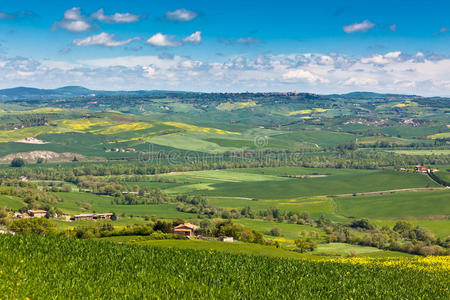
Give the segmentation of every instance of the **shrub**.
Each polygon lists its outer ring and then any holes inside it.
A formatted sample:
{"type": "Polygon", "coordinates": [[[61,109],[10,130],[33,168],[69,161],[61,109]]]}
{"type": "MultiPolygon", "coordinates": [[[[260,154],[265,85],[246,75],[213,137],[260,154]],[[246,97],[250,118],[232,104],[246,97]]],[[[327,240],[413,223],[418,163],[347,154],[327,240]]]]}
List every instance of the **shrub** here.
{"type": "Polygon", "coordinates": [[[354,220],[350,225],[351,227],[355,228],[359,228],[369,230],[371,230],[375,228],[375,226],[370,223],[368,219],[363,218],[363,219],[354,220]]]}
{"type": "Polygon", "coordinates": [[[24,159],[20,158],[14,158],[11,162],[11,167],[22,167],[26,164],[25,163],[24,159]]]}
{"type": "Polygon", "coordinates": [[[20,234],[31,234],[50,235],[56,233],[56,223],[53,222],[45,218],[29,218],[23,219],[15,220],[8,225],[9,229],[14,232],[20,234]]]}

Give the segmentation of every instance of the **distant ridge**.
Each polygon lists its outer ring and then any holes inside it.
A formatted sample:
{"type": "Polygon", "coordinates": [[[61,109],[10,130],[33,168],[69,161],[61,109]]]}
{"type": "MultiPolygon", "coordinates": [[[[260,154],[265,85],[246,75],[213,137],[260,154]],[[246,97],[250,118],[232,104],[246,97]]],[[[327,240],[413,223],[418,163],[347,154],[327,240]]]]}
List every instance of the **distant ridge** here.
{"type": "Polygon", "coordinates": [[[166,93],[189,93],[184,91],[151,90],[125,91],[115,91],[93,90],[80,86],[66,86],[54,89],[43,89],[28,87],[19,87],[4,89],[0,89],[0,100],[9,100],[32,99],[41,99],[62,98],[66,97],[70,98],[75,97],[100,96],[127,95],[140,95],[166,93]]]}
{"type": "MultiPolygon", "coordinates": [[[[43,89],[28,87],[19,87],[3,89],[0,89],[0,101],[29,99],[27,100],[42,99],[71,98],[79,97],[102,96],[138,95],[172,94],[206,94],[201,92],[176,91],[164,90],[153,90],[117,91],[93,90],[80,86],[66,86],[54,89],[43,89]]],[[[325,96],[338,97],[356,100],[358,99],[363,100],[384,98],[386,97],[390,98],[394,97],[402,99],[407,97],[414,98],[423,98],[422,96],[414,95],[397,94],[387,93],[377,93],[371,92],[358,91],[342,94],[317,95],[320,96],[325,96]]],[[[311,94],[306,92],[301,94],[311,94]]],[[[430,97],[433,98],[442,98],[440,97],[430,97]]]]}

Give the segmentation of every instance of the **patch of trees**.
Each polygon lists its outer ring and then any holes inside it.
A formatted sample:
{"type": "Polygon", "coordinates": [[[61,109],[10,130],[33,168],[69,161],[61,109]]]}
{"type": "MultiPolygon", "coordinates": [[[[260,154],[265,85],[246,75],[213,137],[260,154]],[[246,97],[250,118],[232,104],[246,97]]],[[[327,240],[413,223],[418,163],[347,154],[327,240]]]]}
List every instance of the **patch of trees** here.
{"type": "Polygon", "coordinates": [[[233,223],[231,220],[217,220],[203,219],[200,223],[200,228],[196,232],[197,234],[208,237],[232,237],[237,240],[252,243],[271,245],[273,244],[269,241],[264,240],[263,234],[257,231],[249,229],[242,225],[233,223]]]}
{"type": "MultiPolygon", "coordinates": [[[[450,155],[401,155],[376,151],[367,151],[349,150],[344,146],[338,149],[334,148],[325,153],[310,153],[268,149],[262,151],[250,150],[234,152],[227,152],[220,156],[214,156],[196,157],[195,161],[190,158],[180,159],[179,163],[173,164],[163,160],[156,163],[146,162],[122,163],[105,163],[101,164],[85,163],[77,163],[77,165],[67,165],[56,168],[49,166],[37,165],[18,168],[5,168],[0,170],[0,177],[15,178],[25,176],[33,180],[62,180],[77,184],[81,177],[90,176],[89,180],[101,176],[117,176],[130,175],[134,176],[151,175],[182,171],[191,171],[217,169],[274,167],[291,166],[314,168],[340,168],[373,169],[388,167],[405,167],[416,164],[437,165],[443,165],[450,164],[450,155]]],[[[156,178],[162,182],[165,180],[156,178]]],[[[124,182],[120,178],[118,182],[124,182]]]]}
{"type": "Polygon", "coordinates": [[[321,226],[327,234],[327,242],[340,242],[358,245],[369,246],[385,250],[399,251],[413,254],[426,255],[446,255],[450,254],[449,248],[450,246],[450,237],[444,240],[439,238],[436,238],[432,232],[422,227],[414,225],[406,221],[398,221],[392,229],[386,226],[381,228],[377,228],[366,219],[355,220],[348,226],[328,221],[321,226]]]}

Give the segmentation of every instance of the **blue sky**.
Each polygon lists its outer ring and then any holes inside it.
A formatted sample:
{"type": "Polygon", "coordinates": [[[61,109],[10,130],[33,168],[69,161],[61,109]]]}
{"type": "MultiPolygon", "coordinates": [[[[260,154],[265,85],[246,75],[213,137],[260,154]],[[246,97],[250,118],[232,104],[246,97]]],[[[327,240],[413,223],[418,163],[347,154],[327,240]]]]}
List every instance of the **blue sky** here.
{"type": "Polygon", "coordinates": [[[67,85],[80,85],[100,89],[167,89],[201,91],[301,91],[321,93],[345,92],[359,90],[437,95],[450,95],[450,1],[371,1],[367,0],[349,1],[244,1],[114,1],[19,1],[0,4],[0,88],[22,85],[49,88],[67,85]]]}

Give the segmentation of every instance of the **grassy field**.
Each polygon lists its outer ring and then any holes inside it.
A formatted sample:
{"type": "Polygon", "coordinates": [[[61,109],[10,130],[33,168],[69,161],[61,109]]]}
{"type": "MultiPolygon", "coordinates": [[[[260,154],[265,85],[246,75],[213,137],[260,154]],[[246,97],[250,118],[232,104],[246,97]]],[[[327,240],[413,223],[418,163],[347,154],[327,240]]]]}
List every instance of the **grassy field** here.
{"type": "Polygon", "coordinates": [[[425,176],[416,174],[402,173],[390,171],[350,170],[346,170],[341,174],[336,173],[326,177],[310,178],[299,178],[280,181],[248,182],[236,182],[218,183],[210,186],[215,189],[198,192],[200,194],[219,197],[221,196],[244,197],[263,199],[285,199],[309,196],[346,194],[409,188],[430,186],[431,187],[438,185],[425,176]]]}
{"type": "MultiPolygon", "coordinates": [[[[438,237],[445,239],[450,236],[450,219],[444,219],[432,220],[422,219],[418,220],[412,219],[408,219],[407,221],[417,226],[423,227],[431,231],[438,237]]],[[[398,220],[376,219],[370,219],[370,221],[378,227],[387,226],[393,228],[398,220]]]]}
{"type": "Polygon", "coordinates": [[[74,214],[90,212],[114,212],[119,215],[124,214],[138,216],[156,216],[162,218],[188,218],[192,217],[192,214],[177,212],[175,204],[142,205],[122,205],[112,204],[112,198],[107,196],[102,196],[86,193],[78,193],[72,192],[70,193],[56,193],[63,201],[58,203],[58,207],[67,213],[74,214]]]}
{"type": "Polygon", "coordinates": [[[291,211],[299,213],[307,211],[312,216],[318,216],[323,213],[329,213],[333,212],[333,205],[331,197],[317,196],[313,197],[308,197],[295,199],[275,200],[263,200],[259,199],[255,200],[233,198],[209,197],[208,200],[211,205],[228,209],[241,209],[248,206],[254,211],[259,211],[274,207],[284,211],[291,211]]]}
{"type": "Polygon", "coordinates": [[[116,243],[34,236],[10,236],[2,235],[0,240],[0,294],[13,299],[38,298],[148,298],[171,299],[175,298],[264,299],[268,297],[280,299],[357,298],[404,298],[445,299],[449,297],[448,258],[406,258],[384,259],[355,258],[314,260],[306,257],[302,260],[239,254],[223,253],[219,251],[183,249],[137,245],[120,245],[116,243]]]}
{"type": "MultiPolygon", "coordinates": [[[[324,237],[325,233],[321,229],[310,226],[294,224],[275,222],[271,222],[263,220],[255,219],[249,219],[243,218],[241,219],[234,220],[234,222],[264,233],[271,230],[272,228],[277,227],[280,229],[280,233],[281,235],[278,240],[280,242],[287,241],[291,243],[298,238],[301,231],[312,231],[316,232],[319,238],[324,237]]],[[[269,236],[265,235],[272,239],[277,240],[277,237],[269,236]]]]}
{"type": "Polygon", "coordinates": [[[429,150],[392,150],[387,152],[397,153],[396,154],[415,155],[450,155],[450,149],[431,149],[429,150]]]}
{"type": "Polygon", "coordinates": [[[337,213],[350,217],[383,218],[397,218],[420,217],[444,215],[450,215],[450,191],[446,190],[440,190],[438,191],[416,192],[403,192],[371,196],[339,197],[335,198],[337,205],[337,213]]]}
{"type": "Polygon", "coordinates": [[[228,243],[214,241],[192,240],[142,240],[133,242],[140,245],[144,245],[170,248],[215,251],[237,254],[245,254],[250,255],[274,257],[287,258],[300,259],[301,255],[295,252],[274,247],[255,244],[238,242],[228,243]]]}
{"type": "Polygon", "coordinates": [[[19,198],[14,196],[6,195],[0,195],[0,208],[7,208],[15,210],[19,209],[25,205],[23,201],[19,198]]]}

